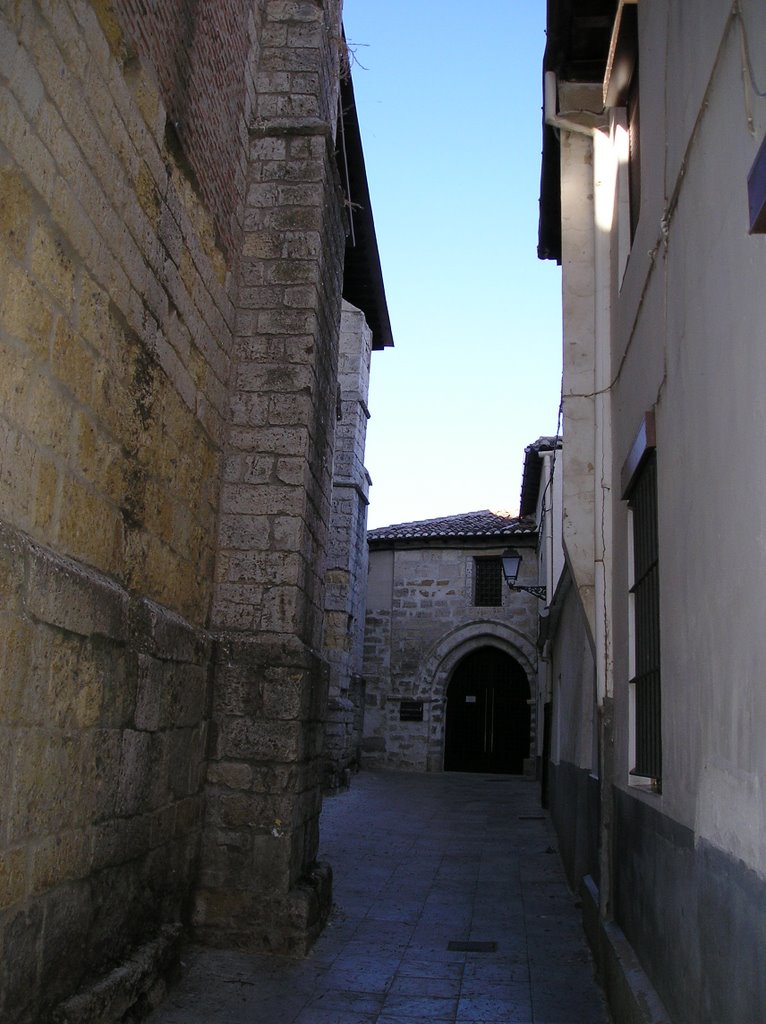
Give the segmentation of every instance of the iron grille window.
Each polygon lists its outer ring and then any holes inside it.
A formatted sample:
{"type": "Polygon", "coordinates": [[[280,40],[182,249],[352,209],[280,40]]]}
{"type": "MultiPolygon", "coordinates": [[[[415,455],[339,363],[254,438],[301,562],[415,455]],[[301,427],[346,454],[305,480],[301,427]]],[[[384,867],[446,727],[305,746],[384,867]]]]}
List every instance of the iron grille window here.
{"type": "Polygon", "coordinates": [[[474,560],[474,606],[502,606],[502,564],[500,558],[494,558],[478,558],[474,560]]]}
{"type": "Polygon", "coordinates": [[[631,590],[633,597],[635,675],[631,681],[635,688],[635,763],[632,774],[651,778],[659,786],[662,770],[661,730],[660,620],[659,603],[657,485],[656,455],[652,452],[640,469],[630,493],[628,504],[632,512],[634,580],[631,590]]]}
{"type": "Polygon", "coordinates": [[[423,702],[414,700],[402,700],[400,703],[400,712],[399,717],[402,722],[423,722],[423,702]]]}

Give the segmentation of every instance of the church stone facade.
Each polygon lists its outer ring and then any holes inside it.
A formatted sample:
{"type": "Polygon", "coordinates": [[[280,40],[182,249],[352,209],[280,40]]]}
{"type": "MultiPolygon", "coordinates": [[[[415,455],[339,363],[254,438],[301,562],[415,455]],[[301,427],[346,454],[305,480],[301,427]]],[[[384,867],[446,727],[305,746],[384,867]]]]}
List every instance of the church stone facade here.
{"type": "Polygon", "coordinates": [[[146,4],[133,0],[29,1],[0,9],[0,917],[0,1019],[12,1024],[48,1019],[112,1021],[151,1003],[180,932],[204,941],[291,953],[304,951],[323,924],[330,902],[330,870],[316,864],[323,728],[333,668],[326,566],[331,527],[342,297],[361,358],[391,342],[337,0],[227,0],[146,4]]]}
{"type": "Polygon", "coordinates": [[[501,576],[500,555],[513,545],[524,557],[520,581],[537,584],[536,525],[533,516],[521,518],[485,511],[375,529],[369,532],[370,562],[364,659],[366,694],[362,759],[364,766],[436,772],[444,769],[528,772],[534,771],[538,599],[525,592],[510,592],[501,576]]]}

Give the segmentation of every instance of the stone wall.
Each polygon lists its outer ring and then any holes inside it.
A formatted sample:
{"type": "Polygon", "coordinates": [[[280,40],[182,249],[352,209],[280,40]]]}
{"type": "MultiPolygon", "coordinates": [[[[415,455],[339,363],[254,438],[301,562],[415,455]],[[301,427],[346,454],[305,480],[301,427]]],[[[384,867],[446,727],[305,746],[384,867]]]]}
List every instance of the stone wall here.
{"type": "Polygon", "coordinates": [[[327,535],[330,511],[338,370],[338,344],[345,237],[342,198],[335,159],[334,136],[338,102],[340,30],[338,5],[266,3],[258,75],[259,105],[251,128],[231,394],[231,428],[227,442],[220,512],[216,591],[211,620],[220,644],[213,709],[214,723],[201,877],[193,914],[197,932],[208,941],[290,953],[304,952],[329,913],[329,873],[317,865],[322,723],[327,697],[327,667],[321,655],[327,535]]]}
{"type": "Polygon", "coordinates": [[[366,682],[366,696],[362,764],[371,767],[389,767],[414,770],[441,770],[444,762],[444,739],[446,692],[453,669],[464,655],[483,646],[495,647],[519,661],[533,688],[536,665],[537,599],[523,593],[510,593],[504,586],[501,607],[476,607],[473,600],[474,557],[499,556],[508,541],[468,539],[462,542],[403,543],[391,546],[377,542],[371,547],[363,674],[366,682]],[[423,721],[402,721],[400,715],[401,700],[423,702],[423,721]]]}
{"type": "Polygon", "coordinates": [[[166,142],[166,112],[153,76],[129,55],[129,38],[105,4],[5,5],[0,20],[2,103],[0,107],[0,265],[2,601],[1,771],[0,1016],[6,1021],[39,1020],[47,1009],[185,913],[200,846],[210,643],[204,630],[212,593],[216,519],[233,307],[215,231],[192,183],[166,142]]]}
{"type": "Polygon", "coordinates": [[[106,575],[56,554],[7,526],[0,529],[4,640],[2,791],[0,810],[3,824],[2,883],[3,964],[2,968],[3,1020],[37,1020],[44,1007],[65,997],[89,977],[182,916],[195,875],[201,826],[210,643],[176,614],[145,598],[135,598],[106,575]]]}
{"type": "Polygon", "coordinates": [[[364,696],[362,668],[368,560],[366,531],[369,479],[363,463],[368,415],[367,404],[371,356],[372,336],[361,311],[344,302],[340,340],[340,388],[333,475],[333,500],[326,574],[327,583],[324,646],[330,669],[328,711],[325,723],[323,785],[329,791],[348,784],[348,773],[358,766],[358,750],[361,739],[359,724],[364,696]]]}
{"type": "MultiPolygon", "coordinates": [[[[319,806],[319,759],[327,677],[321,657],[325,543],[329,519],[344,235],[334,150],[340,44],[339,4],[261,0],[146,5],[130,0],[3,4],[0,20],[0,930],[0,1017],[11,1024],[40,1020],[58,1003],[66,1020],[80,1019],[83,1003],[66,999],[142,948],[159,963],[178,924],[195,920],[202,937],[282,950],[303,950],[327,912],[329,876],[314,866],[319,806]]],[[[100,990],[93,1018],[107,1023],[150,995],[156,973],[149,969],[100,990]]]]}

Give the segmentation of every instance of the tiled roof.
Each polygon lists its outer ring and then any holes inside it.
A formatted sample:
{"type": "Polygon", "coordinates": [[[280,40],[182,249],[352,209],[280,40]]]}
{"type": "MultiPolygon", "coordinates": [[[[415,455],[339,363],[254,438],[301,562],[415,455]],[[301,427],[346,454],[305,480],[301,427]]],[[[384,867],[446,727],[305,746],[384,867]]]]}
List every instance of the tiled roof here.
{"type": "Polygon", "coordinates": [[[482,537],[502,537],[536,532],[536,525],[533,517],[518,517],[502,511],[482,510],[458,515],[399,524],[378,528],[368,531],[368,540],[372,542],[396,540],[459,538],[482,537]]]}

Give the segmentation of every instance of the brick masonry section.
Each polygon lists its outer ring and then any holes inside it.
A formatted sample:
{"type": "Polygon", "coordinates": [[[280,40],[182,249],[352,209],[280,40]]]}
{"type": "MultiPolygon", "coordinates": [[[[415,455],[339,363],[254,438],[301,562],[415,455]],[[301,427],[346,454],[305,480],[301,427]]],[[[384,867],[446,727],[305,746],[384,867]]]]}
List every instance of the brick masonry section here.
{"type": "Polygon", "coordinates": [[[139,0],[115,0],[115,12],[121,25],[126,27],[125,35],[114,33],[128,65],[137,58],[154,68],[169,122],[168,128],[186,158],[225,253],[232,253],[241,225],[246,169],[244,156],[247,127],[256,100],[251,71],[258,63],[260,35],[265,3],[242,0],[200,4],[197,0],[173,0],[149,5],[139,0]]]}

